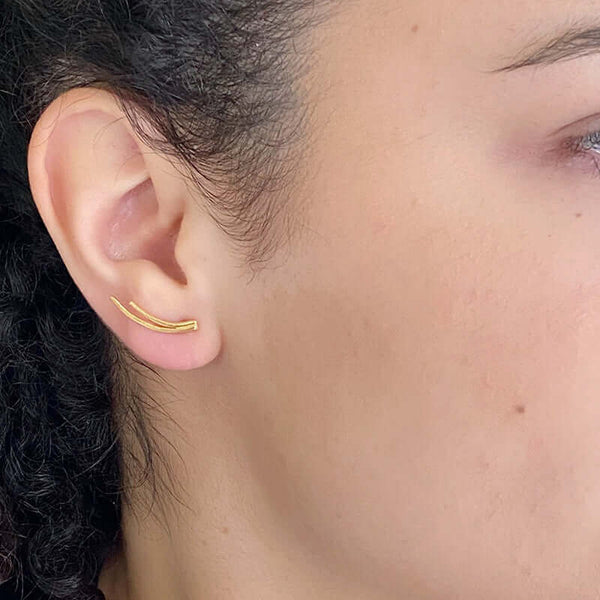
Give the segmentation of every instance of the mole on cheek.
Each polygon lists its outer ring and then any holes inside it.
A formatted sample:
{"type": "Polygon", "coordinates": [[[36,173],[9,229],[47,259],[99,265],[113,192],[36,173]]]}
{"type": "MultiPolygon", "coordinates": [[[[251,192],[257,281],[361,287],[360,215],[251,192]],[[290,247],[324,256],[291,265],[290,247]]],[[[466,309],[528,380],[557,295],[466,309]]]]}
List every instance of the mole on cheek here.
{"type": "Polygon", "coordinates": [[[416,33],[419,31],[419,26],[418,24],[414,24],[411,29],[411,32],[416,33]]]}
{"type": "Polygon", "coordinates": [[[516,405],[515,407],[515,411],[520,414],[524,414],[526,409],[524,405],[516,405]]]}
{"type": "Polygon", "coordinates": [[[580,218],[582,215],[582,213],[577,213],[574,215],[578,218],[580,218]]]}

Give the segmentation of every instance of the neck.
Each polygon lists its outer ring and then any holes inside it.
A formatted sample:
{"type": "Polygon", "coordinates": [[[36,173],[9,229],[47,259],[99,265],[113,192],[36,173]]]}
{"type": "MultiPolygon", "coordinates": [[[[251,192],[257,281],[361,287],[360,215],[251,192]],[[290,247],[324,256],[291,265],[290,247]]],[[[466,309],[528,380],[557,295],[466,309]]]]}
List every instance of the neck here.
{"type": "Polygon", "coordinates": [[[210,418],[205,414],[197,421],[187,411],[185,420],[176,419],[185,425],[185,435],[178,429],[161,451],[170,452],[169,463],[174,466],[181,502],[162,500],[144,509],[145,503],[124,503],[122,513],[122,549],[103,566],[98,585],[108,600],[245,600],[282,600],[295,598],[383,600],[372,590],[366,590],[337,565],[331,548],[323,548],[305,521],[297,516],[304,514],[290,485],[285,493],[277,482],[287,465],[275,448],[271,448],[247,425],[240,427],[224,419],[210,418]]]}

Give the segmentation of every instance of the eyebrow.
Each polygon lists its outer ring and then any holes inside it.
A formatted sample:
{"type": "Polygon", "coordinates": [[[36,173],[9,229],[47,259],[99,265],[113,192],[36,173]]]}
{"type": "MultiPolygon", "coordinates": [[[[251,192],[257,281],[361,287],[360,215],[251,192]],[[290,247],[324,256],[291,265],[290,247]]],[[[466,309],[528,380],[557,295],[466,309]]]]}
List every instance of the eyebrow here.
{"type": "Polygon", "coordinates": [[[564,60],[600,53],[600,25],[591,27],[573,27],[546,42],[531,49],[531,46],[517,58],[507,65],[494,70],[493,72],[513,71],[522,68],[535,65],[549,65],[564,60]]]}

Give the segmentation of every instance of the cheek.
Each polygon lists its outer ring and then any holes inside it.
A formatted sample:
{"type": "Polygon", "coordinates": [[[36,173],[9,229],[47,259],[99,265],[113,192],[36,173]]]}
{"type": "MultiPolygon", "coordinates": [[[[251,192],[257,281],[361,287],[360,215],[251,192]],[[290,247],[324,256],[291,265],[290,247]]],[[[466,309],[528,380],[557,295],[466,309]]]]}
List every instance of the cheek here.
{"type": "MultiPolygon", "coordinates": [[[[410,575],[418,586],[431,578],[431,560],[439,564],[437,585],[446,590],[459,580],[463,589],[505,589],[500,583],[517,579],[517,589],[527,590],[523,579],[540,573],[557,586],[565,574],[564,554],[582,562],[600,526],[600,473],[596,426],[600,418],[600,405],[594,397],[600,386],[594,357],[599,356],[597,298],[592,284],[582,287],[572,275],[578,244],[558,246],[536,225],[535,216],[504,211],[502,219],[490,216],[489,207],[437,217],[423,204],[401,217],[394,204],[374,206],[366,218],[358,203],[346,207],[343,218],[326,211],[319,215],[320,230],[329,234],[315,239],[287,265],[295,275],[273,286],[254,334],[264,345],[257,353],[270,375],[248,417],[273,424],[253,450],[264,456],[279,456],[268,481],[272,499],[313,552],[338,560],[374,585],[396,587],[410,575]],[[483,564],[475,574],[470,566],[483,564]]],[[[579,274],[592,266],[580,259],[579,274]]]]}
{"type": "MultiPolygon", "coordinates": [[[[505,219],[474,220],[471,225],[449,221],[448,237],[432,243],[430,255],[441,259],[431,266],[432,297],[438,309],[421,316],[428,330],[415,338],[414,359],[423,366],[423,376],[415,387],[412,401],[424,404],[427,417],[417,425],[419,433],[412,438],[412,466],[406,473],[418,517],[408,527],[412,543],[422,550],[423,577],[427,575],[427,560],[440,564],[440,586],[452,586],[459,577],[465,584],[462,591],[490,588],[489,597],[514,582],[513,598],[530,598],[533,590],[548,589],[548,597],[562,589],[564,597],[573,597],[574,570],[596,573],[600,527],[600,439],[597,426],[600,421],[598,360],[600,348],[597,285],[591,250],[569,234],[553,241],[539,228],[544,218],[530,220],[504,204],[505,219]],[[472,564],[482,567],[474,574],[472,564]]],[[[407,520],[390,506],[387,516],[395,520],[399,531],[407,532],[407,520]]],[[[396,488],[397,497],[404,494],[400,485],[396,488]]],[[[569,227],[563,217],[563,232],[569,227]]]]}

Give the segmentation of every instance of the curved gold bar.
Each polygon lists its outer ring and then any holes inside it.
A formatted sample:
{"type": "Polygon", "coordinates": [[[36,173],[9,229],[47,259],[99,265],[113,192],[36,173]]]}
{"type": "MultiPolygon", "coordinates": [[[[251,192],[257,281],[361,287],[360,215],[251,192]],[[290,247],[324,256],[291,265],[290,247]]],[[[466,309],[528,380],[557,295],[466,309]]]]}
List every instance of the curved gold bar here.
{"type": "Polygon", "coordinates": [[[122,305],[116,297],[110,296],[111,301],[129,318],[135,322],[151,330],[167,333],[176,333],[188,331],[198,330],[197,320],[187,320],[179,322],[172,322],[160,319],[151,315],[142,309],[134,302],[130,300],[129,305],[136,309],[152,322],[146,322],[138,316],[129,311],[126,307],[122,305]]]}

